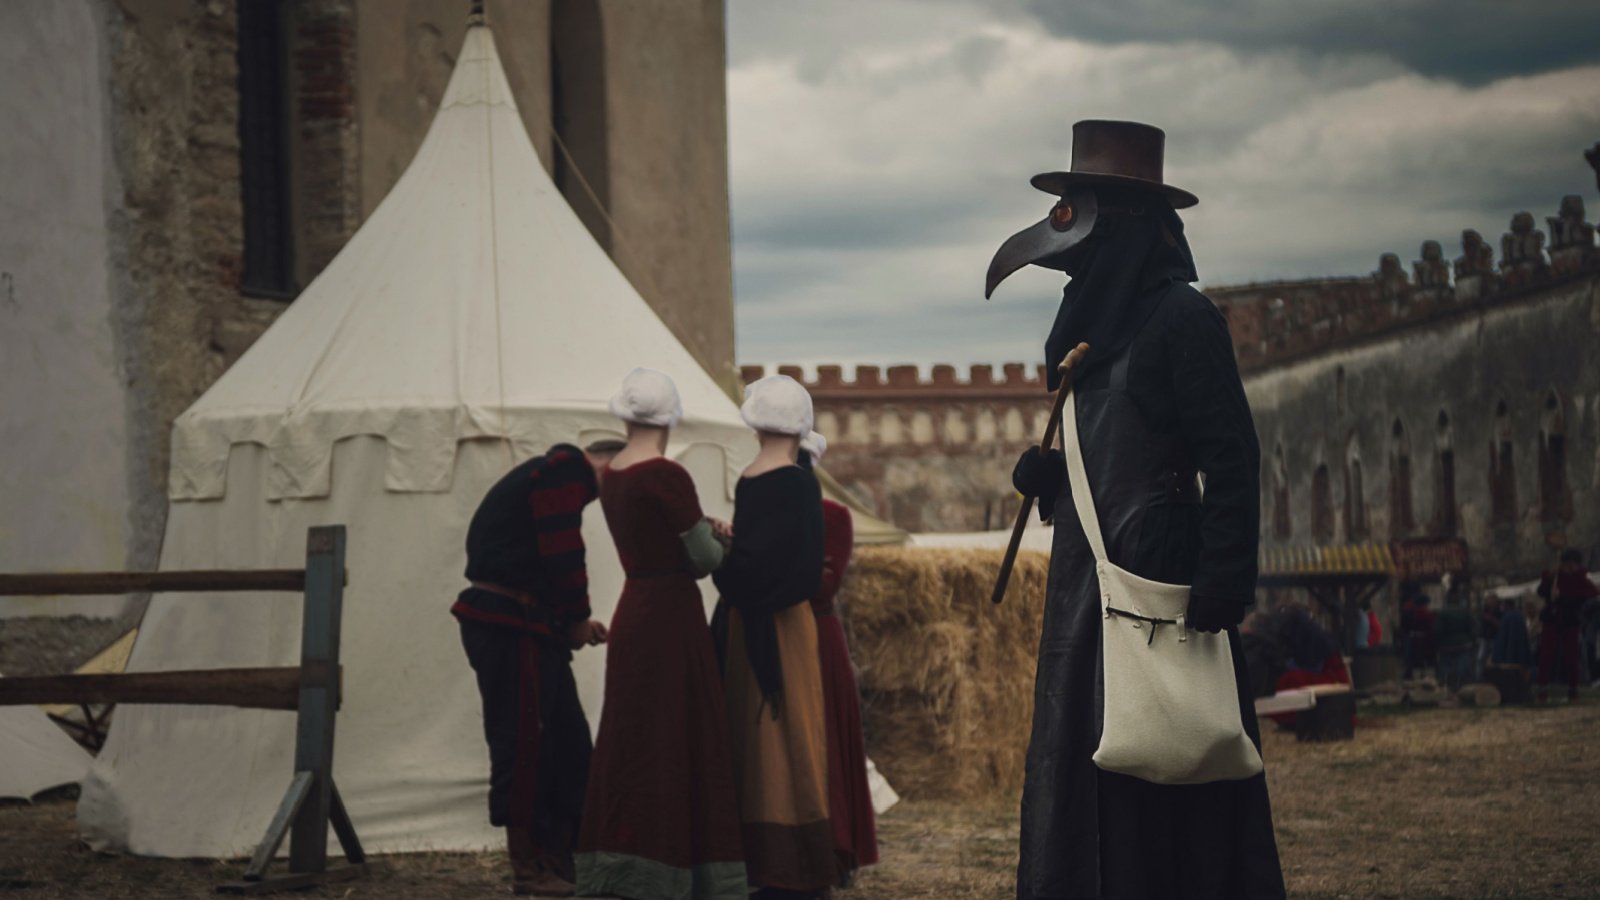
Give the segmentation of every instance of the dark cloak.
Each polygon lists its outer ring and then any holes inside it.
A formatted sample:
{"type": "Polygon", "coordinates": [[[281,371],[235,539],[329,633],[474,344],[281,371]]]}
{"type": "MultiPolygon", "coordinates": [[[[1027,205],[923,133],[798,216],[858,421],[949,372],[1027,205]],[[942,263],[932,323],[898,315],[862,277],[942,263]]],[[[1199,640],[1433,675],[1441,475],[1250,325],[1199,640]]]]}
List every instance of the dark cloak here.
{"type": "MultiPolygon", "coordinates": [[[[1253,602],[1259,522],[1259,448],[1224,319],[1213,304],[1187,284],[1195,271],[1168,209],[1118,222],[1083,258],[1051,341],[1059,346],[1099,340],[1089,364],[1075,375],[1078,423],[1086,468],[1111,561],[1145,578],[1192,585],[1195,592],[1242,605],[1253,602]],[[1196,484],[1196,471],[1206,473],[1204,503],[1196,484]],[[1120,308],[1090,308],[1115,298],[1120,308]],[[1164,222],[1175,240],[1169,243],[1158,225],[1164,222]]],[[[1070,483],[1061,480],[1035,690],[1035,709],[1023,796],[1018,898],[1275,898],[1285,896],[1264,777],[1194,786],[1163,786],[1101,771],[1091,762],[1102,724],[1101,615],[1093,555],[1075,515],[1070,483]]],[[[1242,716],[1252,740],[1259,741],[1246,665],[1236,629],[1229,628],[1242,716]]]]}

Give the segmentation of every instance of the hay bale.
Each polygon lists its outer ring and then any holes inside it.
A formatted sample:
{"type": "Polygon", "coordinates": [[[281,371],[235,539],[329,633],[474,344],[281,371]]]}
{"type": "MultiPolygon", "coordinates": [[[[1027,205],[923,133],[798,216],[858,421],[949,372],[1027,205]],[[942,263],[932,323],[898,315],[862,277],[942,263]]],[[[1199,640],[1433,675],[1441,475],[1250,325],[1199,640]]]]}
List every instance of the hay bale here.
{"type": "Polygon", "coordinates": [[[996,607],[989,600],[1003,552],[925,548],[858,548],[839,601],[859,675],[868,752],[898,791],[913,798],[967,799],[1020,789],[1031,722],[1034,674],[1048,563],[1044,553],[1019,553],[1005,602],[996,607]]]}

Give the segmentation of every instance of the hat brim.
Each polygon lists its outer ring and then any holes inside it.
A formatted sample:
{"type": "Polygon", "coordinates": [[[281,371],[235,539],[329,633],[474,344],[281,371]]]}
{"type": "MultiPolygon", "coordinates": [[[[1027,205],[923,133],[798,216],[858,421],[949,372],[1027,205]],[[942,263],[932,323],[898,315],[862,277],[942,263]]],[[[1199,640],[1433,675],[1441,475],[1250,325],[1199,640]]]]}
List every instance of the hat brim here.
{"type": "Polygon", "coordinates": [[[1129,176],[1089,173],[1056,171],[1037,174],[1030,179],[1030,184],[1038,190],[1060,197],[1076,186],[1112,185],[1152,191],[1167,198],[1173,209],[1184,209],[1198,205],[1198,198],[1193,194],[1170,185],[1129,176]]]}

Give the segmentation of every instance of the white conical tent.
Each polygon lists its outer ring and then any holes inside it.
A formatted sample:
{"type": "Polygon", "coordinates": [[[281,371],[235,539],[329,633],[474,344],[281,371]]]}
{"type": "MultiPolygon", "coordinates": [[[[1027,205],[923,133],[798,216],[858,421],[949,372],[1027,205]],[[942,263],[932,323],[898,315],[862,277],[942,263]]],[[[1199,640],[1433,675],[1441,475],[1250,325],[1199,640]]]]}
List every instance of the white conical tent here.
{"type": "MultiPolygon", "coordinates": [[[[736,408],[634,290],[567,205],[544,171],[514,105],[488,28],[473,27],[435,120],[412,165],[339,256],[245,355],[176,423],[163,569],[299,567],[309,526],[340,523],[350,527],[343,629],[344,703],[338,719],[335,778],[366,846],[377,851],[479,848],[498,843],[486,813],[487,756],[477,693],[448,607],[463,584],[465,526],[485,491],[512,464],[557,443],[621,434],[606,400],[636,364],[666,371],[677,381],[686,413],[669,451],[691,469],[708,514],[730,516],[732,475],[756,450],[736,408]]],[[[259,840],[291,776],[294,715],[217,707],[122,707],[79,805],[81,830],[94,846],[156,855],[216,857],[248,853],[259,840]]],[[[296,664],[301,605],[292,595],[156,596],[144,620],[128,669],[147,670],[296,664]]],[[[623,578],[597,504],[585,516],[593,602],[599,618],[609,618],[623,578]]],[[[574,667],[592,726],[597,723],[604,655],[593,648],[578,653],[574,667]]]]}

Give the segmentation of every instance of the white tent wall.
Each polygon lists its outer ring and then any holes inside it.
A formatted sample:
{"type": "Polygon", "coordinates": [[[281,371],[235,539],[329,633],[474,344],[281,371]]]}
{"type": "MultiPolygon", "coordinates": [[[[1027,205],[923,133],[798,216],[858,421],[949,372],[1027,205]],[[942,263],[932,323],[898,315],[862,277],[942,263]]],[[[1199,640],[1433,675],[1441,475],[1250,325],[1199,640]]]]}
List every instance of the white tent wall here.
{"type": "MultiPolygon", "coordinates": [[[[335,778],[364,844],[373,851],[477,849],[500,843],[486,819],[487,756],[478,694],[448,607],[463,586],[465,528],[485,492],[510,466],[556,443],[622,435],[606,403],[629,369],[642,364],[673,376],[687,412],[668,451],[690,470],[707,514],[731,519],[731,478],[757,451],[736,407],[632,288],[550,182],[517,115],[488,28],[471,28],[439,112],[412,165],[342,252],[240,360],[176,422],[162,570],[301,567],[308,527],[330,524],[349,526],[342,641],[344,700],[336,723],[335,778]]],[[[292,776],[294,715],[229,707],[121,706],[79,803],[80,829],[93,847],[164,856],[223,857],[252,852],[292,776]]],[[[302,602],[291,595],[222,594],[154,597],[129,660],[129,671],[297,664],[302,602]]],[[[584,514],[592,599],[597,617],[608,621],[624,579],[599,508],[584,514]]],[[[598,724],[605,651],[596,647],[578,652],[574,668],[591,727],[598,724]]]]}

